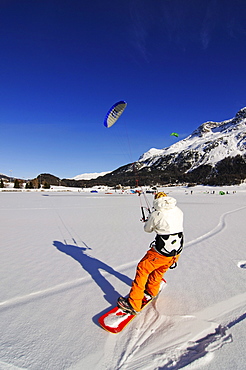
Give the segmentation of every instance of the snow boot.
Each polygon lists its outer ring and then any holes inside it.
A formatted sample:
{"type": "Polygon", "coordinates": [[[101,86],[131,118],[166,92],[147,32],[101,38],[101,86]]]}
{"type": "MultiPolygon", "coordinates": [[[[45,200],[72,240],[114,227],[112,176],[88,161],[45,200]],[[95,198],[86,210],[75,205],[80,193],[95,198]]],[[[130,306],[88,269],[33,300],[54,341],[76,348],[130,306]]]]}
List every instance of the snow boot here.
{"type": "Polygon", "coordinates": [[[145,290],[144,293],[144,297],[147,301],[151,300],[155,298],[155,296],[153,296],[150,294],[145,290]]]}
{"type": "Polygon", "coordinates": [[[138,313],[138,312],[134,310],[128,301],[128,299],[123,297],[119,297],[118,300],[118,307],[123,310],[123,311],[132,315],[137,315],[138,313]]]}

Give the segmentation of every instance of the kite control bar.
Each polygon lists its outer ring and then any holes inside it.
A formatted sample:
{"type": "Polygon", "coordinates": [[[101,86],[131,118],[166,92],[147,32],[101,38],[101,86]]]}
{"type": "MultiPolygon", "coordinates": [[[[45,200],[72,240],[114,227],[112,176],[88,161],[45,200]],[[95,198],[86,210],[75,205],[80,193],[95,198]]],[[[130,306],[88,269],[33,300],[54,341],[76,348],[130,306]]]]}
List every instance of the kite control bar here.
{"type": "Polygon", "coordinates": [[[147,218],[144,212],[144,209],[148,210],[149,214],[150,213],[150,209],[146,207],[141,206],[142,219],[141,217],[140,221],[142,222],[146,222],[148,220],[148,216],[147,218]]]}
{"type": "Polygon", "coordinates": [[[151,213],[150,206],[150,205],[146,196],[144,192],[143,193],[139,193],[140,199],[140,205],[142,217],[140,220],[142,222],[146,222],[148,218],[148,216],[146,218],[145,211],[143,210],[147,210],[148,211],[148,215],[151,213]],[[143,206],[142,202],[141,201],[141,194],[145,195],[144,196],[145,201],[146,205],[147,206],[143,206]]]}

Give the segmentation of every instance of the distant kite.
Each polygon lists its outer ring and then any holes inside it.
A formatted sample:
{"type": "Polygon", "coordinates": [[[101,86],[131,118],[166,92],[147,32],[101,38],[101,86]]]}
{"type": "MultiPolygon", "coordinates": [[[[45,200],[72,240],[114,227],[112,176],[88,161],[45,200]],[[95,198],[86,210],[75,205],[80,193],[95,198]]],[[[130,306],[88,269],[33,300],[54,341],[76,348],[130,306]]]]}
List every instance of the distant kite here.
{"type": "Polygon", "coordinates": [[[110,128],[118,119],[126,108],[127,104],[125,101],[120,101],[116,103],[110,108],[110,109],[107,114],[104,121],[104,126],[108,128],[110,128]]]}
{"type": "Polygon", "coordinates": [[[179,137],[179,134],[174,132],[169,135],[172,136],[179,137]]]}

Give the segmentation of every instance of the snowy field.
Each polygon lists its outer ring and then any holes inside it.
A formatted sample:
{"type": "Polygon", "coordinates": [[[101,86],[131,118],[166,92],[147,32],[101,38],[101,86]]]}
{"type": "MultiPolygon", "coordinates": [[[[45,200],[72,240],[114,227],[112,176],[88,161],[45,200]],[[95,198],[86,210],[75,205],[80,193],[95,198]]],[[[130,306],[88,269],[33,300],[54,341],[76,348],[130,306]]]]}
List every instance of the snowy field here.
{"type": "MultiPolygon", "coordinates": [[[[189,188],[171,188],[164,190],[177,199],[179,207],[183,210],[185,219],[185,246],[177,268],[166,273],[167,286],[157,300],[136,317],[122,333],[115,335],[104,331],[97,323],[98,317],[115,304],[119,295],[126,295],[129,291],[137,263],[145,253],[155,235],[145,233],[140,218],[140,204],[138,195],[73,192],[0,192],[1,242],[0,254],[1,270],[0,324],[1,328],[0,369],[60,370],[64,369],[77,370],[91,369],[104,370],[206,369],[211,370],[246,369],[245,341],[246,337],[246,230],[246,186],[224,188],[194,187],[192,195],[189,188]],[[219,195],[219,190],[229,191],[224,195],[219,195]]],[[[148,194],[148,199],[152,202],[153,195],[148,194]]]]}

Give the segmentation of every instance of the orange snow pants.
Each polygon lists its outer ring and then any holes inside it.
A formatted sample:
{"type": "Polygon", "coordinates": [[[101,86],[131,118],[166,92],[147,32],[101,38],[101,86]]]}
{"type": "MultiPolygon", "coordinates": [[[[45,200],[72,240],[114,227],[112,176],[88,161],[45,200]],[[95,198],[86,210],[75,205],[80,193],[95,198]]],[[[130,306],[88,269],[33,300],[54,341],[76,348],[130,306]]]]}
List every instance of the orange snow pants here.
{"type": "Polygon", "coordinates": [[[131,290],[129,296],[129,302],[135,311],[141,311],[142,300],[144,296],[144,291],[146,291],[153,296],[157,295],[159,291],[161,281],[164,274],[178,259],[179,255],[172,257],[167,257],[160,254],[153,249],[155,248],[151,248],[142,259],[138,264],[134,281],[133,281],[131,290]]]}

